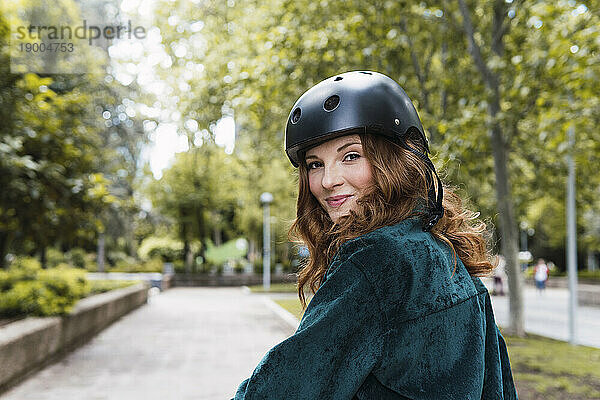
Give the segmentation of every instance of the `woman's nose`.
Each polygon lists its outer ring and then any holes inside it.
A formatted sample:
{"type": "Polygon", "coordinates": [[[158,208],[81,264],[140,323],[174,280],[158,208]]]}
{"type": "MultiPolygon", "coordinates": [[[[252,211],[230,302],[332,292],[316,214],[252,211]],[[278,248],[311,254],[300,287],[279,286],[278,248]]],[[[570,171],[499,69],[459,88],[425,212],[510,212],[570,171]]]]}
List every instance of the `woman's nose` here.
{"type": "Polygon", "coordinates": [[[326,189],[330,190],[342,184],[343,184],[343,176],[340,170],[334,165],[324,167],[324,172],[322,178],[322,186],[326,189]]]}

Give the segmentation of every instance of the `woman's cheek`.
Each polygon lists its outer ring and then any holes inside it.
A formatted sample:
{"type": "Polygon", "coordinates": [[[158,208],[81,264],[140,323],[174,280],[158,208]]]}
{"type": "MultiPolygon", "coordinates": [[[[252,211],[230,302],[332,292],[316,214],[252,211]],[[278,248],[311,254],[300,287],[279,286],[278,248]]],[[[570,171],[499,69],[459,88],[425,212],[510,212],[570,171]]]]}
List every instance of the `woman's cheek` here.
{"type": "Polygon", "coordinates": [[[309,177],[309,189],[312,195],[316,198],[319,203],[321,203],[321,199],[320,186],[318,183],[318,181],[314,175],[315,174],[310,174],[309,177]]]}

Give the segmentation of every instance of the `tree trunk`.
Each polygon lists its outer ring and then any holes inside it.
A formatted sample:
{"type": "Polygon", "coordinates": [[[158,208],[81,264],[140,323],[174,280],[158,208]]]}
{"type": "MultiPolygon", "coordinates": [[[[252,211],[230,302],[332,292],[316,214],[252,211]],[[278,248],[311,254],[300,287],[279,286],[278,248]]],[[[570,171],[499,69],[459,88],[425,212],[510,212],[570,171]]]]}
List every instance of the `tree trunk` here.
{"type": "Polygon", "coordinates": [[[40,246],[39,251],[40,262],[42,269],[46,269],[47,267],[46,247],[46,245],[44,244],[40,246]]]}
{"type": "MultiPolygon", "coordinates": [[[[448,101],[447,102],[448,96],[447,91],[445,85],[442,88],[441,97],[440,95],[441,101],[441,114],[442,118],[446,118],[447,105],[448,101]]],[[[442,43],[441,52],[441,61],[444,71],[448,67],[446,67],[448,55],[448,47],[447,42],[445,39],[442,43]]]]}
{"type": "Polygon", "coordinates": [[[187,273],[191,273],[191,257],[188,256],[191,251],[190,247],[189,240],[185,239],[184,242],[184,247],[183,251],[184,255],[184,264],[185,272],[187,273]]]}
{"type": "Polygon", "coordinates": [[[7,256],[10,243],[12,241],[12,237],[11,233],[6,232],[2,232],[1,234],[0,232],[0,269],[6,269],[8,266],[6,260],[6,256],[7,256]]]}
{"type": "Polygon", "coordinates": [[[192,246],[189,246],[187,251],[185,254],[185,262],[187,266],[189,266],[190,271],[194,272],[196,271],[196,267],[194,257],[194,253],[191,247],[192,246]]]}
{"type": "MultiPolygon", "coordinates": [[[[129,255],[130,256],[137,259],[137,244],[135,236],[134,227],[135,222],[133,216],[127,215],[128,224],[127,225],[125,234],[126,238],[127,247],[129,255]]],[[[133,194],[130,194],[131,198],[133,198],[133,194]]]]}
{"type": "Polygon", "coordinates": [[[206,263],[206,241],[202,240],[204,241],[201,241],[201,247],[200,245],[199,255],[203,261],[202,261],[205,265],[206,263]]]}
{"type": "Polygon", "coordinates": [[[105,268],[105,240],[104,233],[99,233],[98,237],[97,248],[97,268],[98,272],[104,272],[105,268]]]}
{"type": "MultiPolygon", "coordinates": [[[[464,0],[459,0],[458,5],[463,18],[463,29],[466,35],[468,43],[468,49],[485,85],[489,88],[492,94],[489,99],[488,112],[491,118],[490,132],[496,182],[496,197],[500,228],[502,235],[502,252],[506,259],[506,266],[510,295],[510,326],[508,330],[510,334],[521,336],[525,334],[524,328],[522,290],[522,279],[518,262],[518,236],[515,222],[508,169],[508,149],[497,117],[500,111],[500,78],[497,72],[490,70],[475,39],[475,32],[472,24],[469,10],[464,0]]],[[[494,17],[492,27],[492,36],[491,51],[498,56],[502,56],[504,51],[503,38],[511,24],[505,24],[506,6],[504,0],[495,0],[494,5],[494,17]]]]}
{"type": "Polygon", "coordinates": [[[218,223],[214,225],[213,229],[214,243],[215,247],[221,246],[222,244],[222,234],[220,226],[219,227],[218,223]]]}
{"type": "Polygon", "coordinates": [[[587,254],[587,267],[588,271],[592,272],[598,270],[598,263],[596,257],[596,255],[594,250],[588,249],[587,254]]]}
{"type": "MultiPolygon", "coordinates": [[[[518,260],[518,235],[514,218],[510,185],[507,167],[508,152],[498,123],[494,123],[491,130],[491,141],[494,160],[496,184],[496,194],[499,224],[502,235],[501,250],[506,260],[506,270],[508,278],[510,319],[510,326],[508,330],[510,334],[521,336],[525,334],[524,327],[522,289],[522,277],[518,260]]],[[[493,112],[490,106],[490,115],[493,112]]]]}
{"type": "Polygon", "coordinates": [[[248,258],[249,262],[254,263],[255,259],[256,259],[255,255],[256,249],[256,243],[254,239],[250,239],[249,241],[248,252],[248,258]]]}

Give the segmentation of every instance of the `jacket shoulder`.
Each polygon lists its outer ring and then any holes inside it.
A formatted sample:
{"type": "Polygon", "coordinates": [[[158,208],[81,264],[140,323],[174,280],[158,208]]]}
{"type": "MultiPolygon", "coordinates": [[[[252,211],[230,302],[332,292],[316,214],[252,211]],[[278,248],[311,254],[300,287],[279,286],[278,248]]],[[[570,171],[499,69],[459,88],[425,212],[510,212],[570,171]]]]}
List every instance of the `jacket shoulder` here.
{"type": "Polygon", "coordinates": [[[393,261],[399,267],[412,267],[415,262],[424,262],[427,258],[420,252],[427,244],[431,244],[432,237],[430,233],[422,231],[419,221],[411,218],[394,225],[385,226],[346,242],[340,248],[333,260],[338,262],[350,260],[354,263],[364,267],[368,266],[369,270],[377,269],[378,266],[383,267],[385,263],[393,261]]]}
{"type": "Polygon", "coordinates": [[[398,224],[381,228],[347,242],[340,249],[336,258],[336,268],[349,261],[360,269],[371,283],[382,303],[382,308],[390,319],[408,320],[418,318],[450,307],[478,294],[477,288],[460,259],[455,257],[451,248],[428,232],[422,231],[419,220],[405,220],[398,224]]]}

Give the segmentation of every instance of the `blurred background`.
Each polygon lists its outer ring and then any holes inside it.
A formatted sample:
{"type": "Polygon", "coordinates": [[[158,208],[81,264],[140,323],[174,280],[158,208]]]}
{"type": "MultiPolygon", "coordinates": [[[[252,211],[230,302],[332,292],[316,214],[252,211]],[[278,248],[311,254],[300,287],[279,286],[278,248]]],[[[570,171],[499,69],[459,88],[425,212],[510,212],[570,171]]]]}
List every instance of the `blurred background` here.
{"type": "MultiPolygon", "coordinates": [[[[13,0],[2,4],[0,19],[0,318],[3,330],[32,316],[65,316],[77,309],[77,300],[142,281],[162,292],[155,301],[181,286],[218,286],[224,290],[262,284],[264,269],[264,206],[259,198],[265,191],[273,195],[267,220],[271,237],[267,259],[274,284],[266,291],[294,292],[294,274],[306,253],[288,240],[287,231],[295,215],[297,176],[283,150],[285,121],[296,98],[311,86],[328,77],[351,70],[373,70],[387,74],[403,86],[415,104],[428,135],[435,165],[494,232],[494,253],[503,254],[507,273],[487,283],[493,292],[498,322],[507,336],[515,376],[522,399],[600,399],[600,339],[596,330],[600,315],[600,162],[600,3],[596,1],[486,0],[431,1],[181,0],[63,0],[56,2],[13,0]],[[532,288],[539,258],[550,270],[546,290],[532,288]],[[573,231],[567,234],[569,165],[574,165],[572,179],[573,231]],[[569,237],[572,267],[570,292],[567,278],[569,237]],[[569,341],[571,345],[527,333],[569,341]],[[536,326],[528,321],[533,315],[540,318],[536,326]]],[[[232,381],[249,376],[260,355],[291,332],[284,329],[267,344],[253,344],[253,352],[244,363],[230,359],[240,370],[232,381]]],[[[222,386],[199,398],[224,398],[236,389],[222,386]]],[[[281,303],[298,318],[301,314],[291,293],[281,303]]],[[[21,369],[0,383],[6,389],[23,380],[21,369]]],[[[238,291],[223,292],[249,302],[252,295],[238,291]]],[[[233,317],[217,322],[233,332],[233,317]]]]}

